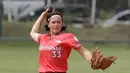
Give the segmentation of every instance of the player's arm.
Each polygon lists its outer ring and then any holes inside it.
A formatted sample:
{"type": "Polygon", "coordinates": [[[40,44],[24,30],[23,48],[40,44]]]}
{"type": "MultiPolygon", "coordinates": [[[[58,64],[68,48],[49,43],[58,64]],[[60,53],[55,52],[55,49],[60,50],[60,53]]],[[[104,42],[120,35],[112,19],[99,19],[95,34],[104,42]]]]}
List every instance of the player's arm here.
{"type": "Polygon", "coordinates": [[[78,51],[89,63],[91,63],[92,55],[92,53],[87,49],[82,46],[82,47],[79,48],[78,51]]]}
{"type": "Polygon", "coordinates": [[[39,31],[40,33],[40,29],[43,22],[47,15],[49,9],[47,8],[40,16],[36,21],[33,26],[30,33],[31,38],[35,41],[38,42],[38,36],[40,35],[39,31]]]}

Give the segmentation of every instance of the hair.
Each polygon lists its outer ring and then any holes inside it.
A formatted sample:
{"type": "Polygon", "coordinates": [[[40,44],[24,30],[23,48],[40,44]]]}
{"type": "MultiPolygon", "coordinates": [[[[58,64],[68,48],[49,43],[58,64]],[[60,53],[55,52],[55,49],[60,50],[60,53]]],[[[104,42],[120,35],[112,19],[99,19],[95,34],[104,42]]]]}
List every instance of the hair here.
{"type": "MultiPolygon", "coordinates": [[[[56,11],[54,11],[50,13],[49,12],[46,18],[46,21],[47,23],[44,27],[46,31],[50,31],[50,29],[47,24],[49,23],[49,20],[48,20],[51,16],[56,15],[62,16],[61,17],[62,19],[61,20],[63,21],[63,16],[60,12],[56,11]]],[[[61,32],[66,30],[66,27],[68,26],[64,25],[63,25],[61,29],[61,32]]]]}

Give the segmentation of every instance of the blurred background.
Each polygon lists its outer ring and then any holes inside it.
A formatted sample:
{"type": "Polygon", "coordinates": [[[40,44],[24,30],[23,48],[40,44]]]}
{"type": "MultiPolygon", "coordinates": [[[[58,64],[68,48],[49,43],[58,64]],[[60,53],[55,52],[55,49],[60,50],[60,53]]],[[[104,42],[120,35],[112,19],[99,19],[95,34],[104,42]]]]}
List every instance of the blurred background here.
{"type": "MultiPolygon", "coordinates": [[[[75,34],[75,35],[80,41],[84,46],[92,51],[95,47],[99,47],[102,52],[107,56],[110,55],[114,55],[118,57],[119,58],[113,66],[105,72],[108,73],[130,73],[130,66],[128,65],[130,61],[130,57],[127,56],[130,55],[130,4],[130,0],[0,0],[0,73],[37,73],[38,63],[38,44],[32,41],[29,35],[31,28],[36,20],[44,10],[45,10],[46,6],[51,4],[55,6],[57,11],[59,11],[63,14],[64,18],[64,22],[67,26],[67,32],[71,32],[75,34]]],[[[68,73],[77,73],[81,72],[96,73],[104,73],[104,71],[93,71],[88,63],[82,59],[82,57],[74,51],[72,51],[72,53],[68,61],[69,65],[68,73]]],[[[41,33],[46,33],[43,27],[41,33]]]]}

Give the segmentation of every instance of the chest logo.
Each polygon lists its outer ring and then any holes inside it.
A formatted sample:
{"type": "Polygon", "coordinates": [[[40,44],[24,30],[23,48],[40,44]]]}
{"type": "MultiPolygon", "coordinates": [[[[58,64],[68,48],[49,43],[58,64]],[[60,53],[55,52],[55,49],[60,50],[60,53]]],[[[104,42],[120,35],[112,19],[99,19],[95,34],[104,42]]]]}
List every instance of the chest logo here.
{"type": "Polygon", "coordinates": [[[57,40],[54,42],[61,43],[61,41],[59,40],[57,40]]]}

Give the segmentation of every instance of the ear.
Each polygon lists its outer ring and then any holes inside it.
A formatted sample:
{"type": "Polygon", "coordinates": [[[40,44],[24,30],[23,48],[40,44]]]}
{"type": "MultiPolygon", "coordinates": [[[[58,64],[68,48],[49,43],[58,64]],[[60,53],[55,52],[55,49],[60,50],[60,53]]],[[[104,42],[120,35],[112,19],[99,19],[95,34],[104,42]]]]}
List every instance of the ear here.
{"type": "Polygon", "coordinates": [[[50,25],[48,24],[47,25],[50,29],[50,25]]]}

